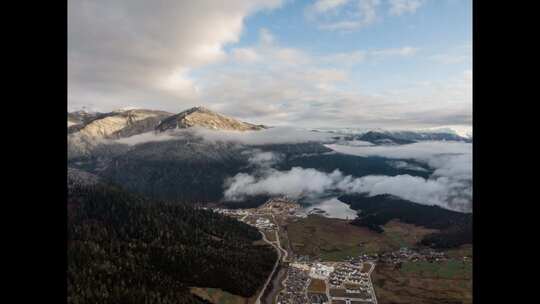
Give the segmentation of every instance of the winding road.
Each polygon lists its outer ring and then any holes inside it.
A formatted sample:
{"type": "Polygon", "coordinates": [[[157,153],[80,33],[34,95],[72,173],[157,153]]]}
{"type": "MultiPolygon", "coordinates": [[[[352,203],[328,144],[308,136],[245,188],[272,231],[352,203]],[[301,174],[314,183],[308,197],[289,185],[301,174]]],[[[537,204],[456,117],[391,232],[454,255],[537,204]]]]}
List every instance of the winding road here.
{"type": "MultiPolygon", "coordinates": [[[[276,246],[273,242],[271,242],[268,240],[263,232],[259,230],[261,234],[264,241],[269,244],[275,248],[278,254],[278,258],[275,263],[273,269],[263,287],[255,302],[255,304],[261,304],[261,300],[260,300],[265,291],[273,276],[281,260],[282,255],[281,250],[282,250],[280,246],[276,246]]],[[[278,239],[278,243],[279,245],[279,241],[278,239]]]]}

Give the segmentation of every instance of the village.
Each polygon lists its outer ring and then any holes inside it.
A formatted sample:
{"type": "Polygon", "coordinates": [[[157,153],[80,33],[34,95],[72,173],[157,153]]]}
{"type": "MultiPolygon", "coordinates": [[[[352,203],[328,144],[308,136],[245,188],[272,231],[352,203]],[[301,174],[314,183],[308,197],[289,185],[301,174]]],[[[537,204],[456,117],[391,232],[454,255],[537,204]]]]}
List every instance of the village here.
{"type": "MultiPolygon", "coordinates": [[[[281,283],[283,287],[275,296],[275,303],[282,304],[302,304],[306,303],[319,304],[329,303],[348,304],[367,304],[371,303],[377,304],[377,299],[371,278],[371,274],[378,263],[391,264],[398,266],[407,261],[417,262],[418,261],[441,262],[447,259],[444,253],[430,249],[418,250],[403,247],[396,251],[379,254],[364,254],[354,257],[350,257],[342,261],[322,262],[307,256],[298,256],[284,249],[280,241],[280,227],[279,222],[285,218],[305,217],[299,204],[285,197],[278,197],[269,200],[259,208],[245,209],[232,209],[214,208],[213,211],[232,217],[255,227],[261,232],[264,241],[275,247],[279,254],[281,267],[285,267],[286,271],[285,277],[281,283]]],[[[274,300],[261,300],[259,296],[256,304],[274,302],[274,300]]],[[[264,293],[265,285],[260,294],[264,293]]]]}

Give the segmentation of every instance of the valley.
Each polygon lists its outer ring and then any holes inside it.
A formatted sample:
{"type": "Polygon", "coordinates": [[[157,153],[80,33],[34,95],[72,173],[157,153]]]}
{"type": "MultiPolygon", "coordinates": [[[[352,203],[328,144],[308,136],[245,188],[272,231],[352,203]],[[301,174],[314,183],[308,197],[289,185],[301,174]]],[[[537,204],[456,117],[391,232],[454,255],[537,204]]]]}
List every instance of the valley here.
{"type": "Polygon", "coordinates": [[[99,113],[72,113],[68,118],[68,185],[70,192],[68,211],[70,222],[69,269],[70,301],[87,300],[96,301],[129,299],[134,303],[147,301],[153,297],[174,303],[177,296],[187,303],[303,304],[308,303],[435,303],[471,299],[472,239],[472,214],[456,210],[469,203],[467,171],[458,176],[436,176],[453,157],[462,157],[471,143],[455,134],[373,131],[356,134],[288,129],[243,122],[199,106],[176,114],[160,111],[138,109],[99,113]],[[346,147],[349,154],[332,150],[335,146],[346,147]],[[123,285],[115,288],[110,282],[123,278],[123,285]],[[150,280],[140,279],[139,272],[151,276],[150,280]],[[441,149],[449,149],[450,153],[441,153],[441,149]],[[434,195],[432,188],[442,192],[434,195]]]}
{"type": "Polygon", "coordinates": [[[402,298],[405,303],[409,303],[413,298],[420,303],[436,298],[440,301],[451,301],[456,298],[470,299],[471,269],[472,251],[438,251],[418,245],[422,237],[436,231],[404,223],[394,220],[384,225],[385,231],[382,235],[365,228],[351,225],[350,221],[314,215],[303,216],[300,205],[286,198],[272,198],[260,207],[251,209],[226,209],[216,208],[212,210],[256,227],[261,232],[264,241],[273,246],[279,254],[278,260],[257,298],[252,303],[344,303],[348,301],[366,303],[393,303],[396,296],[402,298]],[[403,297],[402,290],[423,287],[422,292],[412,292],[403,297]],[[280,275],[275,274],[280,263],[280,275]],[[419,283],[430,281],[429,286],[419,283]],[[275,285],[282,286],[278,293],[275,285]]]}

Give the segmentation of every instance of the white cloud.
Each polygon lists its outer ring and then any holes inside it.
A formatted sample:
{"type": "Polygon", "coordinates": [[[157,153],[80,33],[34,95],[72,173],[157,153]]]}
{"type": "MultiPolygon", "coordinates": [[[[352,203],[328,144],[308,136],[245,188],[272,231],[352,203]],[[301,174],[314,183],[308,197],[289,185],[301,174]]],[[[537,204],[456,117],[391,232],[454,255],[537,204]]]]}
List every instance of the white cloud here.
{"type": "Polygon", "coordinates": [[[264,171],[262,175],[252,175],[244,173],[239,173],[225,182],[226,189],[224,195],[227,200],[243,200],[246,196],[265,195],[286,195],[295,199],[304,198],[313,198],[327,195],[331,191],[339,191],[343,193],[353,193],[366,194],[370,196],[388,194],[422,204],[435,205],[450,209],[462,211],[470,211],[470,201],[465,200],[461,197],[462,193],[457,193],[456,188],[449,179],[444,177],[429,179],[410,175],[382,176],[372,175],[356,178],[349,175],[345,176],[338,170],[328,173],[309,168],[294,167],[289,171],[281,171],[270,169],[264,171]]]}
{"type": "MultiPolygon", "coordinates": [[[[229,142],[247,145],[256,145],[313,142],[327,142],[331,141],[332,134],[328,133],[316,132],[298,128],[286,127],[276,127],[255,131],[239,131],[215,130],[199,127],[193,127],[186,129],[181,129],[169,130],[165,132],[149,132],[115,140],[113,142],[130,145],[134,145],[147,142],[172,140],[182,138],[187,135],[194,135],[208,141],[217,142],[229,142]]],[[[260,154],[252,154],[253,162],[262,161],[268,158],[278,159],[280,155],[260,154]]]]}
{"type": "Polygon", "coordinates": [[[275,127],[257,131],[219,131],[202,128],[191,128],[190,131],[197,135],[202,137],[206,140],[211,141],[226,141],[249,145],[258,145],[284,143],[320,142],[328,141],[331,139],[332,135],[328,133],[313,132],[303,129],[288,127],[275,127]]]}
{"type": "Polygon", "coordinates": [[[251,63],[259,61],[261,59],[260,57],[254,49],[250,48],[237,48],[232,51],[232,55],[235,60],[242,63],[251,63]]]}
{"type": "Polygon", "coordinates": [[[114,140],[109,141],[121,144],[125,144],[131,146],[143,143],[150,142],[169,141],[177,138],[173,134],[165,132],[157,133],[152,131],[144,133],[135,135],[114,140]]]}
{"type": "Polygon", "coordinates": [[[416,54],[419,49],[413,47],[407,46],[399,48],[393,48],[377,50],[370,51],[370,55],[375,56],[411,56],[416,54]]]}
{"type": "Polygon", "coordinates": [[[357,51],[337,53],[328,55],[321,58],[323,62],[326,62],[337,65],[354,65],[365,61],[368,54],[364,51],[357,50],[357,51]]]}
{"type": "Polygon", "coordinates": [[[407,161],[393,161],[389,162],[390,165],[398,169],[403,169],[417,171],[423,172],[427,172],[428,170],[420,166],[406,162],[407,161]]]}
{"type": "Polygon", "coordinates": [[[329,10],[335,9],[349,2],[351,0],[318,0],[312,5],[312,9],[319,13],[328,11],[329,10]]]}
{"type": "Polygon", "coordinates": [[[406,160],[411,159],[425,164],[434,169],[434,171],[430,178],[446,186],[446,195],[449,199],[447,202],[450,208],[457,209],[470,209],[472,202],[472,144],[460,142],[445,142],[437,141],[433,142],[426,141],[406,145],[390,146],[365,146],[355,147],[339,145],[325,145],[329,148],[340,153],[362,156],[376,156],[394,159],[406,160]]]}
{"type": "Polygon", "coordinates": [[[395,15],[398,16],[407,13],[414,13],[419,8],[423,5],[425,4],[426,0],[389,0],[390,7],[389,11],[391,15],[395,15]]]}
{"type": "Polygon", "coordinates": [[[427,57],[431,60],[437,63],[453,65],[458,64],[472,63],[472,44],[466,42],[465,44],[450,48],[444,52],[443,52],[427,57]]]}
{"type": "Polygon", "coordinates": [[[456,64],[467,63],[471,61],[471,57],[467,55],[463,55],[443,54],[437,54],[430,57],[433,61],[444,64],[456,64]]]}
{"type": "Polygon", "coordinates": [[[322,0],[314,3],[306,8],[306,15],[308,19],[317,23],[320,29],[329,30],[334,30],[347,31],[359,29],[370,25],[376,21],[377,17],[376,7],[380,4],[379,0],[322,0]]]}
{"type": "Polygon", "coordinates": [[[262,194],[277,195],[285,194],[291,197],[296,198],[307,196],[319,195],[334,187],[336,182],[342,178],[342,174],[337,170],[330,174],[318,171],[314,169],[306,169],[295,167],[288,171],[279,171],[271,169],[265,172],[265,176],[257,177],[243,173],[239,173],[225,183],[229,184],[224,194],[226,199],[233,200],[237,200],[242,198],[247,195],[258,195],[262,194]]]}
{"type": "MultiPolygon", "coordinates": [[[[327,54],[315,54],[302,49],[280,45],[279,38],[268,29],[260,29],[259,40],[253,45],[228,49],[223,46],[238,42],[246,16],[261,10],[278,8],[282,1],[272,0],[263,1],[231,0],[226,4],[208,0],[188,3],[184,1],[152,4],[142,1],[98,2],[75,0],[69,2],[68,65],[68,106],[72,109],[85,105],[100,111],[108,111],[129,104],[140,107],[178,112],[193,106],[202,105],[223,113],[256,123],[279,125],[291,124],[302,127],[317,127],[323,123],[335,126],[384,127],[433,127],[441,125],[470,125],[472,114],[472,85],[465,74],[456,79],[421,87],[413,86],[368,94],[362,91],[364,83],[355,82],[353,68],[360,70],[359,64],[377,62],[393,57],[405,58],[416,54],[419,49],[412,46],[398,46],[387,49],[364,50],[358,49],[327,54]]],[[[379,1],[350,1],[319,2],[318,12],[311,12],[318,24],[330,24],[338,22],[352,22],[353,27],[362,22],[376,18],[379,1]]]]}
{"type": "Polygon", "coordinates": [[[424,143],[396,146],[370,146],[356,147],[333,145],[326,145],[339,153],[363,156],[377,156],[395,159],[412,159],[416,161],[425,163],[435,170],[429,178],[407,175],[388,176],[370,175],[361,177],[345,176],[338,170],[328,173],[321,172],[314,169],[294,167],[287,171],[280,171],[270,168],[263,170],[252,175],[240,173],[227,180],[225,184],[226,188],[224,194],[226,199],[239,200],[247,196],[264,194],[269,195],[280,195],[284,194],[294,198],[313,197],[323,196],[330,191],[339,191],[343,193],[360,193],[370,195],[390,194],[404,199],[423,204],[436,205],[453,210],[464,211],[472,211],[472,157],[471,144],[436,142],[422,142],[424,143]]]}
{"type": "Polygon", "coordinates": [[[192,1],[144,1],[140,0],[108,1],[97,1],[76,0],[68,2],[68,103],[73,107],[93,103],[96,107],[115,108],[130,103],[136,103],[149,108],[157,101],[163,107],[179,110],[200,102],[196,88],[189,76],[192,69],[225,59],[224,45],[238,41],[245,17],[257,11],[278,8],[281,4],[281,0],[233,0],[222,3],[210,0],[192,1]]]}
{"type": "Polygon", "coordinates": [[[251,165],[262,168],[269,168],[283,160],[284,156],[280,153],[267,151],[262,151],[259,149],[253,149],[255,150],[250,150],[243,152],[249,155],[248,161],[251,165]]]}
{"type": "Polygon", "coordinates": [[[269,45],[274,43],[275,39],[275,38],[268,29],[264,28],[260,29],[260,40],[263,45],[269,45]]]}
{"type": "MultiPolygon", "coordinates": [[[[410,46],[370,50],[357,50],[332,54],[312,54],[296,48],[281,47],[277,38],[271,44],[263,43],[261,38],[257,44],[243,48],[256,55],[257,60],[243,63],[238,60],[236,50],[232,49],[231,64],[217,66],[206,74],[199,74],[199,81],[207,84],[201,90],[201,98],[212,104],[212,109],[229,115],[259,123],[274,125],[289,124],[304,127],[315,127],[322,122],[343,126],[361,124],[366,127],[386,127],[399,121],[406,123],[408,112],[422,110],[426,105],[415,105],[411,107],[393,100],[363,94],[356,88],[359,84],[353,83],[350,77],[351,69],[358,64],[385,60],[392,57],[412,57],[418,49],[410,46]],[[400,113],[399,117],[389,117],[388,113],[400,113]]],[[[423,117],[424,113],[418,113],[414,117],[423,117]]],[[[267,29],[264,33],[273,36],[267,29]]],[[[398,97],[390,96],[399,101],[398,97]]]]}

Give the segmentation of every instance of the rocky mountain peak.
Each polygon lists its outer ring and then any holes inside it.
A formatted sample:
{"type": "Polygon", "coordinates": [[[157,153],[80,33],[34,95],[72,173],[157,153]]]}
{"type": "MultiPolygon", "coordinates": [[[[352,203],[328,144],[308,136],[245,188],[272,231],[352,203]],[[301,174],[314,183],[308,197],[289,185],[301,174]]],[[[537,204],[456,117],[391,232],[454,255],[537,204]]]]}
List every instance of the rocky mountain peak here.
{"type": "Polygon", "coordinates": [[[159,131],[165,131],[171,129],[182,129],[197,126],[217,130],[233,130],[238,131],[259,130],[264,128],[264,126],[251,124],[214,112],[207,108],[200,106],[194,107],[172,116],[162,121],[155,129],[159,131]]]}

